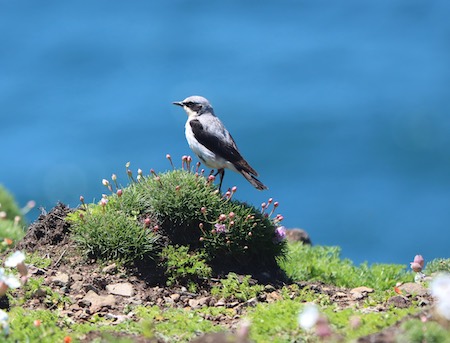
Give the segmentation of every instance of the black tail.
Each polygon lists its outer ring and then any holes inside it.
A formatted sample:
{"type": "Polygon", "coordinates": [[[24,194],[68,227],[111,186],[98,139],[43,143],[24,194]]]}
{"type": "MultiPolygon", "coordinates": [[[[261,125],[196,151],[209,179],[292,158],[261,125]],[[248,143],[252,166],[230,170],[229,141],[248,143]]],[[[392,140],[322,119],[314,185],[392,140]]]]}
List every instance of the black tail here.
{"type": "Polygon", "coordinates": [[[259,190],[263,190],[268,189],[265,185],[254,176],[247,172],[248,171],[240,170],[240,172],[255,188],[259,190]]]}

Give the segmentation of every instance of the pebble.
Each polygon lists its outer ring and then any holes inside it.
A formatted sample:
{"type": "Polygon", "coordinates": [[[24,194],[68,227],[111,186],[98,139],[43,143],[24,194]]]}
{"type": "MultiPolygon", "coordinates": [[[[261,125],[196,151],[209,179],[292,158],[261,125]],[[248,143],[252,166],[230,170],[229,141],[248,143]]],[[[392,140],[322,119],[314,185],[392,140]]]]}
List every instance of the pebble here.
{"type": "Polygon", "coordinates": [[[60,272],[57,272],[55,276],[52,279],[52,283],[58,286],[67,286],[69,282],[70,279],[68,274],[60,272]]]}
{"type": "Polygon", "coordinates": [[[374,290],[370,288],[363,286],[361,287],[357,287],[350,290],[350,293],[353,299],[357,300],[365,298],[368,294],[374,292],[374,290]]]}
{"type": "Polygon", "coordinates": [[[173,294],[171,294],[170,297],[172,300],[172,301],[177,302],[179,301],[181,296],[179,295],[181,294],[175,293],[173,294]]]}
{"type": "Polygon", "coordinates": [[[114,296],[110,294],[108,295],[99,295],[93,291],[91,290],[87,292],[87,293],[83,300],[85,301],[89,301],[91,303],[89,308],[93,312],[98,312],[102,307],[106,307],[109,308],[113,307],[116,303],[114,296]]]}
{"type": "Polygon", "coordinates": [[[107,266],[102,269],[102,272],[108,274],[112,274],[117,270],[117,266],[116,263],[113,263],[107,266]]]}
{"type": "Polygon", "coordinates": [[[106,286],[106,290],[111,294],[118,295],[126,297],[130,297],[134,295],[134,290],[133,285],[127,282],[125,283],[121,283],[111,284],[106,286]]]}

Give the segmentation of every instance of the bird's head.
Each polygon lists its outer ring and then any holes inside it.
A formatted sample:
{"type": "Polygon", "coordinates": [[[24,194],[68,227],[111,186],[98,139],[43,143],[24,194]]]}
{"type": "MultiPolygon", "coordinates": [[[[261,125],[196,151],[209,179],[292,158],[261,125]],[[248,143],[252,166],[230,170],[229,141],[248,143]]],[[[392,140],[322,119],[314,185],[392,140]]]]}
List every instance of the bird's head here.
{"type": "Polygon", "coordinates": [[[193,116],[191,115],[197,116],[201,115],[205,113],[209,113],[214,114],[213,109],[211,105],[207,99],[201,96],[191,96],[187,98],[180,102],[173,102],[174,105],[182,106],[188,115],[189,116],[193,116]]]}

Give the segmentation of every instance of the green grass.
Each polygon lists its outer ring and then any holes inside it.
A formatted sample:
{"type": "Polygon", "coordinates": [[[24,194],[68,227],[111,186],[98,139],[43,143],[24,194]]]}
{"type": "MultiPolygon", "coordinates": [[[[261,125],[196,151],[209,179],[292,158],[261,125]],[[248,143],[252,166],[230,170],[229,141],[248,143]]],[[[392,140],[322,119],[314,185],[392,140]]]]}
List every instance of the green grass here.
{"type": "Polygon", "coordinates": [[[216,286],[211,289],[211,294],[219,297],[234,300],[246,301],[257,296],[264,290],[264,286],[256,284],[250,285],[249,281],[250,277],[249,275],[242,277],[240,277],[234,273],[229,273],[226,279],[220,280],[220,286],[216,286]]]}
{"type": "Polygon", "coordinates": [[[149,307],[145,307],[139,306],[134,310],[143,323],[144,327],[147,326],[147,332],[152,332],[156,335],[165,339],[171,342],[188,342],[193,338],[197,336],[199,332],[213,332],[224,331],[223,327],[205,319],[200,315],[201,311],[187,311],[183,309],[170,309],[162,310],[155,306],[149,307]]]}
{"type": "Polygon", "coordinates": [[[288,277],[295,281],[321,281],[325,283],[343,287],[352,288],[362,286],[370,287],[376,290],[385,290],[393,288],[397,282],[406,282],[411,281],[415,278],[411,273],[406,271],[406,266],[391,264],[374,264],[370,266],[366,263],[356,266],[350,259],[341,259],[340,254],[340,247],[314,246],[304,245],[300,243],[292,243],[288,245],[288,251],[285,259],[279,261],[280,267],[284,270],[288,277]]]}

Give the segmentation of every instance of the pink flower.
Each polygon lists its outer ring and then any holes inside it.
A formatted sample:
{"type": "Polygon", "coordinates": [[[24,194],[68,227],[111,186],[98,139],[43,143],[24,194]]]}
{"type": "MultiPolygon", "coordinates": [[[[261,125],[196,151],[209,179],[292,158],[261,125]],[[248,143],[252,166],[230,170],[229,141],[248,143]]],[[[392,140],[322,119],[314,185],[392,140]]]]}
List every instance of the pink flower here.
{"type": "Polygon", "coordinates": [[[218,224],[218,223],[214,225],[216,229],[216,232],[219,233],[223,233],[227,231],[226,228],[225,224],[218,224]]]}
{"type": "Polygon", "coordinates": [[[414,257],[414,261],[410,263],[410,265],[414,272],[421,272],[424,266],[424,259],[421,255],[417,255],[414,257]]]}
{"type": "Polygon", "coordinates": [[[284,226],[280,226],[275,229],[275,236],[274,241],[277,243],[283,241],[286,237],[286,230],[284,226]]]}

